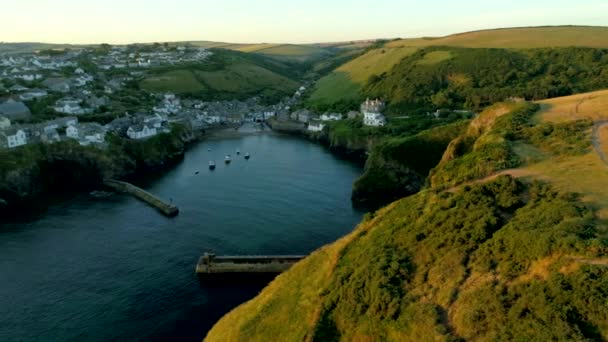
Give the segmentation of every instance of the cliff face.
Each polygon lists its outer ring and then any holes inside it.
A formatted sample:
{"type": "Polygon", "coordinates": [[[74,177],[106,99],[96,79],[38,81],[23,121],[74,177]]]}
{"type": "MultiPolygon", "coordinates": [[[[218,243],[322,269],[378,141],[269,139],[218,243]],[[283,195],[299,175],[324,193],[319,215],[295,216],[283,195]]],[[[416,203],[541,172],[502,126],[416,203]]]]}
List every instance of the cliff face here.
{"type": "Polygon", "coordinates": [[[400,138],[388,138],[378,143],[372,148],[370,156],[367,161],[363,175],[354,183],[352,197],[353,201],[371,208],[378,208],[395,200],[415,193],[421,190],[431,169],[437,165],[450,142],[464,132],[468,125],[468,120],[434,128],[410,137],[400,138]]]}
{"type": "Polygon", "coordinates": [[[592,212],[571,195],[559,194],[542,184],[526,185],[504,175],[486,184],[479,184],[453,192],[436,193],[424,191],[394,203],[365,219],[353,233],[330,245],[321,248],[277,278],[255,298],[229,313],[216,324],[206,337],[206,341],[272,341],[279,336],[286,341],[335,341],[500,340],[600,340],[608,338],[608,310],[605,305],[608,295],[603,289],[608,288],[608,244],[598,236],[603,230],[594,219],[592,212]]]}

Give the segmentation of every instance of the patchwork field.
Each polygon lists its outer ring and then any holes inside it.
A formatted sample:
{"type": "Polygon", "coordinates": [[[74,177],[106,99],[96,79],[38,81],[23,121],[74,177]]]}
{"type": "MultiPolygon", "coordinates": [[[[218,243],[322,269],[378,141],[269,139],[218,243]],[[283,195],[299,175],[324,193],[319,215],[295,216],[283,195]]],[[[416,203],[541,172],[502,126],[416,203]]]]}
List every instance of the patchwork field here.
{"type": "Polygon", "coordinates": [[[357,98],[359,90],[368,80],[373,75],[378,75],[391,70],[394,65],[400,62],[403,58],[412,54],[417,50],[417,48],[405,47],[398,47],[396,48],[384,48],[371,50],[362,56],[351,61],[339,67],[331,74],[323,78],[317,83],[315,91],[312,94],[310,100],[314,102],[348,100],[357,98]]]}
{"type": "Polygon", "coordinates": [[[295,90],[299,86],[297,82],[260,66],[251,63],[237,62],[229,65],[222,69],[213,71],[204,71],[193,69],[181,69],[164,72],[144,79],[141,84],[142,88],[154,92],[172,92],[178,94],[193,94],[203,96],[217,94],[224,96],[232,95],[239,98],[257,94],[266,95],[277,93],[289,93],[295,90]]]}

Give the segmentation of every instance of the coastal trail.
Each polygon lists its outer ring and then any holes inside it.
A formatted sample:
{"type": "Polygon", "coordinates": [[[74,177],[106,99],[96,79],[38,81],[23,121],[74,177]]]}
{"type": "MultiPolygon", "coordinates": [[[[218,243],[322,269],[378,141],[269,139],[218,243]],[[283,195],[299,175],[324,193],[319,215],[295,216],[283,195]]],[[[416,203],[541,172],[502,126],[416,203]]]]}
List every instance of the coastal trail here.
{"type": "Polygon", "coordinates": [[[608,159],[606,153],[608,150],[608,120],[602,120],[594,123],[592,131],[592,144],[595,151],[604,164],[608,167],[608,159]]]}

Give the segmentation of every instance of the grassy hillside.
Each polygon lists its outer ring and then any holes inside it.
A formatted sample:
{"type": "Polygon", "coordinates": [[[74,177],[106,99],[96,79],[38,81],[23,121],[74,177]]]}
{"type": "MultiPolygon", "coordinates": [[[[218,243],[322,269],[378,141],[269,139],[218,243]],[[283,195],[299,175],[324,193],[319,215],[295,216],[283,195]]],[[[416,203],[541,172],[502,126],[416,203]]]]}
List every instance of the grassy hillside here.
{"type": "Polygon", "coordinates": [[[367,83],[371,76],[375,75],[379,75],[390,71],[393,66],[398,63],[405,57],[414,53],[418,49],[407,47],[399,47],[397,48],[386,48],[374,49],[355,59],[337,68],[330,74],[319,80],[309,100],[311,105],[328,104],[337,102],[341,100],[357,100],[361,97],[359,93],[363,85],[367,83]]]}
{"type": "Polygon", "coordinates": [[[497,340],[600,340],[608,337],[608,310],[605,306],[608,270],[607,244],[596,236],[605,232],[593,218],[593,212],[581,205],[574,196],[555,193],[549,187],[538,184],[527,185],[505,176],[488,183],[449,193],[424,192],[394,203],[363,222],[352,234],[318,251],[278,278],[257,297],[225,316],[208,334],[206,341],[273,341],[279,336],[286,341],[322,341],[497,340]]]}
{"type": "Polygon", "coordinates": [[[387,74],[381,75],[370,80],[363,89],[363,93],[372,97],[380,97],[390,101],[389,112],[401,112],[410,108],[467,108],[476,110],[511,97],[518,97],[530,100],[537,100],[600,89],[608,87],[608,49],[572,48],[523,50],[489,49],[475,49],[444,47],[431,47],[423,49],[404,59],[387,74]]]}
{"type": "MultiPolygon", "coordinates": [[[[593,148],[589,120],[574,120],[558,123],[534,121],[536,104],[497,104],[480,115],[449,146],[435,171],[431,189],[398,201],[367,217],[352,234],[317,251],[272,282],[259,296],[228,314],[210,331],[206,341],[268,341],[280,337],[286,341],[335,341],[478,340],[604,340],[608,338],[608,232],[602,212],[608,205],[594,194],[574,195],[571,190],[589,190],[592,183],[603,189],[608,175],[605,168],[595,171],[600,158],[593,148]],[[495,172],[513,167],[501,173],[524,177],[518,179],[495,172]]],[[[398,148],[394,152],[406,154],[400,159],[417,158],[398,148]]]]}
{"type": "MultiPolygon", "coordinates": [[[[207,341],[265,341],[281,335],[284,340],[332,341],[479,340],[608,340],[608,230],[605,224],[608,192],[608,176],[600,151],[608,150],[606,144],[594,149],[594,136],[608,137],[608,131],[592,130],[594,123],[584,117],[556,122],[538,120],[538,105],[505,103],[491,107],[471,122],[444,152],[441,161],[431,174],[430,188],[394,203],[366,218],[352,234],[317,251],[272,282],[259,296],[228,314],[210,332],[207,341]]],[[[394,152],[406,154],[400,159],[417,158],[417,154],[398,148],[394,152]]]]}
{"type": "Polygon", "coordinates": [[[602,90],[600,91],[580,94],[539,101],[543,110],[539,114],[539,119],[544,121],[559,122],[582,119],[589,119],[595,121],[604,120],[608,120],[608,90],[602,90]]]}
{"type": "Polygon", "coordinates": [[[186,94],[206,99],[218,99],[245,98],[253,96],[260,96],[269,100],[275,100],[283,96],[290,95],[297,89],[298,85],[299,74],[287,64],[283,64],[274,60],[270,60],[264,57],[226,50],[214,50],[214,54],[210,60],[198,65],[191,65],[163,68],[158,69],[141,82],[141,87],[147,90],[155,92],[173,92],[179,94],[186,94]]]}
{"type": "MultiPolygon", "coordinates": [[[[382,44],[377,44],[371,47],[367,53],[337,68],[330,74],[319,81],[308,102],[310,106],[329,108],[336,103],[348,101],[354,103],[367,96],[390,96],[390,94],[378,93],[370,93],[366,86],[370,80],[377,80],[384,76],[392,76],[395,67],[397,72],[402,71],[398,66],[401,61],[421,49],[432,47],[475,48],[495,48],[520,50],[533,48],[580,47],[603,49],[608,48],[608,27],[569,27],[545,27],[502,29],[472,32],[465,33],[438,38],[424,38],[396,40],[382,44]]],[[[417,62],[422,67],[428,64],[432,65],[443,62],[448,63],[452,49],[437,49],[427,50],[433,52],[417,62]]],[[[453,77],[455,81],[466,82],[467,78],[457,74],[453,75],[445,74],[442,78],[453,77]]],[[[587,91],[593,89],[584,89],[579,91],[587,91]]]]}
{"type": "Polygon", "coordinates": [[[555,27],[541,27],[511,28],[476,31],[450,35],[445,37],[431,38],[402,39],[388,43],[386,47],[400,47],[404,46],[411,47],[446,46],[476,48],[499,48],[522,49],[556,47],[573,47],[608,48],[608,27],[561,26],[555,27]]]}

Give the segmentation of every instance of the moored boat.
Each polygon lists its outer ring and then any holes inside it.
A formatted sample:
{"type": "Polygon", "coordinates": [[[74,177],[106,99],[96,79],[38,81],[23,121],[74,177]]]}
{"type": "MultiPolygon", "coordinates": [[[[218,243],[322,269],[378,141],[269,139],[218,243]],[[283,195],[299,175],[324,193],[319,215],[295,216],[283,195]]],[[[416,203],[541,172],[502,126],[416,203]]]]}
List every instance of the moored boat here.
{"type": "Polygon", "coordinates": [[[249,159],[250,158],[250,154],[249,153],[245,153],[244,157],[245,159],[249,159]]]}
{"type": "Polygon", "coordinates": [[[230,155],[226,155],[225,159],[225,163],[228,164],[231,162],[231,158],[230,155]]]}
{"type": "Polygon", "coordinates": [[[237,156],[238,155],[240,154],[240,150],[238,148],[236,151],[237,156]]]}
{"type": "Polygon", "coordinates": [[[214,170],[216,167],[216,165],[214,161],[210,161],[209,164],[209,168],[210,170],[214,170]]]}

